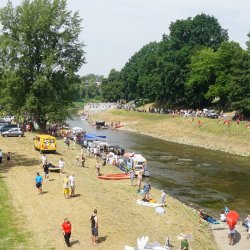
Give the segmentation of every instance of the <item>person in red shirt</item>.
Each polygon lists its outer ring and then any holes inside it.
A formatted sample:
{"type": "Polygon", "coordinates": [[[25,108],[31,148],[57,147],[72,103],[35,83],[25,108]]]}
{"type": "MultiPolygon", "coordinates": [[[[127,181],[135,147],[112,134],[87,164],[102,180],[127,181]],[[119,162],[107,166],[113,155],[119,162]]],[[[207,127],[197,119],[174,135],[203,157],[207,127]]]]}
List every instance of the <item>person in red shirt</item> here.
{"type": "Polygon", "coordinates": [[[65,217],[64,222],[62,225],[62,229],[65,241],[65,242],[69,248],[70,246],[71,248],[70,239],[71,235],[71,231],[72,227],[70,221],[66,218],[65,217]]]}

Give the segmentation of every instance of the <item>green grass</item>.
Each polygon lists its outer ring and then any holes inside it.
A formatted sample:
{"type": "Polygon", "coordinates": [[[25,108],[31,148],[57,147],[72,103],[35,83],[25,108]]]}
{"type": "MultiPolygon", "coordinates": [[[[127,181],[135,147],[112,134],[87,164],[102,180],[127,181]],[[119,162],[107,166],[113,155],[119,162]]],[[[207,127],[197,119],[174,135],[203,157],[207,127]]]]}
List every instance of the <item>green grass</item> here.
{"type": "Polygon", "coordinates": [[[1,174],[0,177],[0,250],[13,249],[27,249],[28,243],[28,239],[31,235],[24,230],[18,225],[19,220],[16,215],[14,216],[15,212],[11,205],[9,201],[10,199],[7,189],[7,188],[3,180],[1,174]]]}

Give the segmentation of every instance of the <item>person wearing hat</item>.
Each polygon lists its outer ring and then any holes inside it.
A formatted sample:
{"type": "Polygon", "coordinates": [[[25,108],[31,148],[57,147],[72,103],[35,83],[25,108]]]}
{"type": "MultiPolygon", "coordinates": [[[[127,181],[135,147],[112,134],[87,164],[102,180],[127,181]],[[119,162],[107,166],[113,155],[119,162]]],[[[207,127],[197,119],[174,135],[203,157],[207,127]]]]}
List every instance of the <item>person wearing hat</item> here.
{"type": "Polygon", "coordinates": [[[70,239],[71,235],[72,226],[69,220],[67,219],[69,218],[65,218],[63,223],[62,225],[62,229],[64,237],[65,242],[68,247],[71,247],[70,239]]]}

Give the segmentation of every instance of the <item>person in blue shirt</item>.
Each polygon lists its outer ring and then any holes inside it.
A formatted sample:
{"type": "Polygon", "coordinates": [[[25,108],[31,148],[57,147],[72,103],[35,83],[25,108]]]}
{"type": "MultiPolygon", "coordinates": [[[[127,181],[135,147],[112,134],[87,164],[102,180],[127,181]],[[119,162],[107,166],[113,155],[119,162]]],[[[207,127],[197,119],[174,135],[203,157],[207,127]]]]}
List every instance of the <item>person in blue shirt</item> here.
{"type": "Polygon", "coordinates": [[[41,177],[38,171],[37,174],[35,178],[36,187],[38,190],[40,195],[42,195],[43,191],[42,193],[42,184],[43,180],[42,175],[41,177]]]}

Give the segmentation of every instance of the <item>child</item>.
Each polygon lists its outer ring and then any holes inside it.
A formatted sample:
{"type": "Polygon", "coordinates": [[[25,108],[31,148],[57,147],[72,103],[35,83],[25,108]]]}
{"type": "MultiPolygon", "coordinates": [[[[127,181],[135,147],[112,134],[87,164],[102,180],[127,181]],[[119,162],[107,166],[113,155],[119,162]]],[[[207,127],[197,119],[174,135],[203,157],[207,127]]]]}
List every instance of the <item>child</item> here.
{"type": "Polygon", "coordinates": [[[220,216],[221,223],[222,222],[226,222],[226,216],[223,210],[222,209],[220,216]]]}

